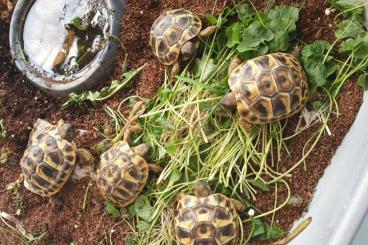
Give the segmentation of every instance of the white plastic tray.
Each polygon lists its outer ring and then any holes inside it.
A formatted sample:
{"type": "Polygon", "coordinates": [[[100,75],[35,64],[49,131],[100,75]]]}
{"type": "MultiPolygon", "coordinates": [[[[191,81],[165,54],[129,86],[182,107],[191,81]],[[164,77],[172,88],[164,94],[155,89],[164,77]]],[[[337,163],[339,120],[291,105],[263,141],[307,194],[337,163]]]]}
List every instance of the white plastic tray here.
{"type": "Polygon", "coordinates": [[[324,175],[320,180],[312,201],[306,214],[293,226],[295,227],[307,217],[312,217],[312,222],[300,235],[289,243],[293,245],[347,245],[352,243],[368,211],[368,110],[368,91],[364,95],[364,100],[356,119],[349,132],[345,137],[332,160],[331,164],[326,170],[324,175]]]}

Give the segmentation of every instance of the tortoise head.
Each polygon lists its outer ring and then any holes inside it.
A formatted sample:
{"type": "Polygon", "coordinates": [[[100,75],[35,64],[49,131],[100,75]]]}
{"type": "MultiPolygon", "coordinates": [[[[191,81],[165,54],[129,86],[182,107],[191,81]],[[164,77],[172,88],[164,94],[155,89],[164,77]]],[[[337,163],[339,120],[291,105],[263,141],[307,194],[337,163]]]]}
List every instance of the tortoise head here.
{"type": "Polygon", "coordinates": [[[58,132],[61,137],[66,140],[70,142],[74,140],[75,139],[77,135],[75,127],[71,124],[70,123],[66,123],[62,120],[61,119],[58,123],[58,132]]]}
{"type": "Polygon", "coordinates": [[[210,195],[211,194],[211,190],[208,184],[204,181],[200,180],[195,185],[193,189],[194,195],[197,197],[205,197],[210,195]]]}

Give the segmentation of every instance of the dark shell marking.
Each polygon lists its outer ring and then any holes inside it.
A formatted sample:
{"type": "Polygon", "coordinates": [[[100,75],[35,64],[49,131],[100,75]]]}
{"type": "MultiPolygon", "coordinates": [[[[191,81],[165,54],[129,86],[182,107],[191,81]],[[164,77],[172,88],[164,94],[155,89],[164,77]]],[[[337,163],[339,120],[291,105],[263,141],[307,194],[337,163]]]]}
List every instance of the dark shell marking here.
{"type": "Polygon", "coordinates": [[[127,142],[121,141],[101,156],[101,161],[97,179],[97,185],[104,198],[118,207],[125,207],[132,203],[138,196],[145,186],[148,176],[148,165],[144,159],[133,152],[127,142]]]}
{"type": "Polygon", "coordinates": [[[231,201],[225,196],[221,194],[214,194],[207,197],[197,197],[186,195],[178,202],[178,214],[176,218],[176,232],[177,242],[184,245],[193,244],[214,244],[218,245],[233,244],[237,244],[239,232],[238,215],[231,201]]]}
{"type": "Polygon", "coordinates": [[[229,83],[231,89],[235,94],[237,101],[237,107],[242,121],[259,124],[268,123],[283,119],[291,116],[300,111],[306,103],[308,95],[308,84],[306,75],[297,59],[292,55],[285,53],[276,53],[258,57],[239,66],[230,74],[229,83]]]}
{"type": "Polygon", "coordinates": [[[75,145],[61,138],[57,131],[57,127],[51,127],[49,131],[43,133],[36,136],[31,136],[29,145],[20,162],[21,169],[25,179],[26,185],[30,187],[32,192],[42,196],[51,196],[57,194],[64,185],[66,183],[74,168],[76,159],[76,149],[75,145]]]}
{"type": "Polygon", "coordinates": [[[151,28],[150,35],[150,44],[155,54],[164,65],[170,65],[174,64],[177,60],[180,54],[181,47],[188,41],[194,38],[198,35],[201,30],[202,26],[202,22],[197,16],[193,15],[190,11],[182,9],[177,9],[179,10],[174,10],[163,13],[154,23],[151,28]]]}

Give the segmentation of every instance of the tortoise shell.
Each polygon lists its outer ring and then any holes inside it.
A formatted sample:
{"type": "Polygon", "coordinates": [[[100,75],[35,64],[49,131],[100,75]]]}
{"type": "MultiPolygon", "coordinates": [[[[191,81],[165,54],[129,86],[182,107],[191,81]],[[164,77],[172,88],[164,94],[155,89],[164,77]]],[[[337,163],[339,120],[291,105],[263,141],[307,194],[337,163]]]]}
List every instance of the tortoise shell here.
{"type": "MultiPolygon", "coordinates": [[[[41,196],[48,197],[53,195],[59,192],[67,181],[73,171],[76,160],[76,146],[74,142],[69,142],[61,137],[58,132],[58,127],[54,126],[50,126],[48,129],[40,133],[32,133],[29,144],[20,162],[20,165],[25,179],[24,180],[25,187],[31,191],[41,196]]],[[[38,130],[35,128],[34,132],[38,130]]]]}
{"type": "Polygon", "coordinates": [[[97,177],[97,185],[105,199],[113,204],[117,207],[124,207],[134,202],[135,200],[143,189],[147,181],[149,171],[147,162],[142,157],[135,154],[126,141],[121,141],[101,155],[100,168],[97,177]]]}
{"type": "Polygon", "coordinates": [[[152,48],[154,53],[159,59],[161,63],[168,66],[173,64],[177,61],[180,54],[181,48],[186,42],[194,38],[198,35],[202,28],[202,23],[199,17],[195,16],[194,14],[187,10],[183,9],[178,9],[163,13],[153,24],[151,28],[150,35],[150,44],[152,48]]]}
{"type": "Polygon", "coordinates": [[[237,245],[239,229],[238,215],[234,206],[229,198],[221,194],[213,194],[206,197],[198,197],[186,195],[181,198],[178,203],[178,214],[175,221],[176,235],[178,244],[183,245],[197,245],[201,244],[216,245],[237,245]]]}
{"type": "Polygon", "coordinates": [[[242,120],[249,123],[255,123],[259,124],[268,123],[287,118],[293,115],[301,110],[307,101],[308,93],[308,84],[306,75],[302,67],[297,59],[293,55],[285,53],[275,53],[258,57],[240,65],[232,71],[229,80],[230,89],[234,92],[236,99],[238,111],[242,120]]]}

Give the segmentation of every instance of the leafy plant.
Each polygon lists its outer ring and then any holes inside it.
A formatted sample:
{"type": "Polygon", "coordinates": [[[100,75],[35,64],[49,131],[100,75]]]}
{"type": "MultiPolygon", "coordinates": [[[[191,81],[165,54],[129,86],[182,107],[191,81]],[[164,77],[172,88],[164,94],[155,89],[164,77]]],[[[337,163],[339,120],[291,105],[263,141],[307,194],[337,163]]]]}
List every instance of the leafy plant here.
{"type": "Polygon", "coordinates": [[[337,65],[333,58],[329,53],[330,49],[332,48],[331,44],[326,41],[321,40],[313,43],[304,47],[302,51],[301,59],[305,70],[309,79],[309,83],[311,88],[311,91],[315,92],[319,88],[323,87],[327,85],[328,78],[336,72],[337,65]]]}
{"type": "Polygon", "coordinates": [[[115,207],[112,203],[108,202],[107,201],[105,209],[107,213],[111,215],[115,218],[117,218],[121,217],[121,215],[120,210],[115,207]]]}
{"type": "Polygon", "coordinates": [[[340,10],[342,15],[347,18],[352,19],[353,19],[362,23],[364,22],[363,12],[364,10],[364,5],[363,0],[328,0],[332,7],[334,7],[340,10]]]}
{"type": "Polygon", "coordinates": [[[110,98],[123,88],[129,85],[132,79],[143,70],[146,65],[143,65],[137,69],[132,71],[127,72],[121,75],[120,80],[113,80],[110,85],[110,86],[102,88],[100,91],[93,92],[89,91],[80,94],[72,93],[69,94],[69,99],[63,104],[62,108],[67,108],[71,106],[77,105],[81,106],[86,104],[86,102],[96,103],[104,101],[110,98]]]}
{"type": "MultiPolygon", "coordinates": [[[[275,213],[286,205],[291,195],[290,187],[285,179],[290,176],[294,170],[304,163],[324,134],[329,131],[328,124],[333,112],[335,99],[342,85],[360,69],[334,58],[333,45],[322,40],[303,48],[303,63],[311,78],[312,90],[324,91],[324,95],[319,102],[313,104],[316,108],[313,118],[303,113],[296,127],[285,131],[287,123],[283,121],[267,125],[257,126],[250,132],[245,131],[238,121],[238,115],[222,107],[220,101],[229,89],[227,71],[231,60],[236,56],[248,58],[271,51],[290,49],[295,38],[295,24],[299,15],[299,10],[292,7],[281,6],[267,11],[254,11],[243,4],[230,8],[226,8],[221,16],[205,15],[211,24],[219,26],[218,31],[213,37],[206,40],[198,52],[198,57],[184,69],[182,73],[173,80],[165,80],[156,97],[149,102],[149,110],[139,118],[143,130],[142,135],[136,139],[152,145],[151,159],[165,168],[144,193],[138,209],[144,216],[140,217],[134,204],[129,207],[129,212],[134,218],[133,231],[136,244],[167,244],[172,241],[174,216],[176,212],[174,205],[175,198],[179,192],[190,193],[197,180],[207,180],[211,186],[212,190],[237,199],[251,206],[259,191],[274,191],[274,207],[270,210],[257,210],[256,215],[251,218],[242,216],[242,222],[247,224],[255,230],[250,235],[265,240],[278,238],[284,235],[283,231],[274,225],[275,213]],[[291,154],[288,149],[288,141],[313,125],[318,126],[304,145],[302,153],[292,166],[285,171],[280,172],[280,162],[291,154]],[[281,204],[278,194],[280,185],[287,190],[287,196],[281,204]],[[264,223],[265,217],[271,217],[270,223],[264,223]],[[193,72],[189,72],[189,67],[194,67],[193,72]]],[[[245,240],[242,236],[241,243],[245,240]]]]}
{"type": "Polygon", "coordinates": [[[236,47],[239,54],[245,58],[251,58],[255,56],[266,54],[267,52],[282,51],[288,50],[290,42],[294,40],[296,36],[295,32],[296,28],[296,23],[299,17],[299,9],[291,6],[279,6],[267,12],[253,12],[247,5],[243,4],[236,8],[240,22],[235,22],[226,28],[226,34],[227,40],[226,47],[231,48],[236,47]]]}
{"type": "Polygon", "coordinates": [[[251,231],[252,229],[251,237],[258,237],[262,240],[268,240],[277,239],[284,236],[284,232],[280,228],[273,226],[270,225],[270,224],[263,222],[259,219],[252,219],[251,224],[251,231]]]}
{"type": "Polygon", "coordinates": [[[368,68],[368,33],[365,28],[363,24],[363,5],[357,2],[335,1],[334,5],[341,9],[347,18],[339,23],[338,23],[336,32],[335,33],[336,38],[341,41],[338,51],[342,54],[348,56],[346,62],[342,65],[346,67],[348,64],[354,74],[359,71],[362,73],[358,79],[358,83],[363,89],[367,89],[368,80],[367,76],[368,68]]]}

